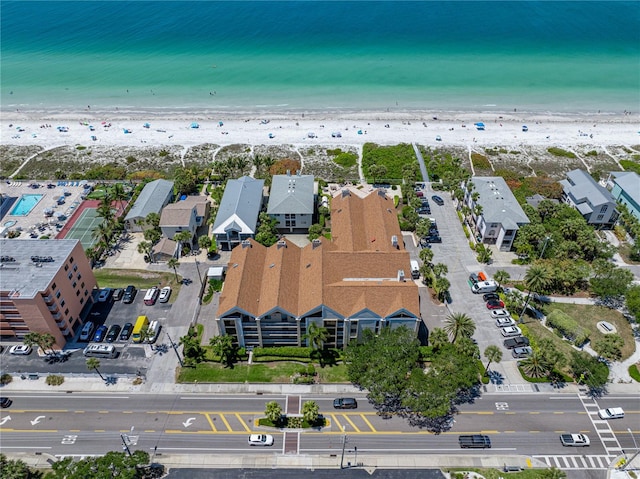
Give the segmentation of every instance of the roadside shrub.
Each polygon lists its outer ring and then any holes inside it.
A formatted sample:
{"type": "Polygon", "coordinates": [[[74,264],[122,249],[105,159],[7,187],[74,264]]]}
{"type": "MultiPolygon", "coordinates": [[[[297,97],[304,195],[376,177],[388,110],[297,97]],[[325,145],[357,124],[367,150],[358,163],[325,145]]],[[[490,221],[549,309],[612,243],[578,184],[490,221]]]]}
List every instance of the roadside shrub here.
{"type": "Polygon", "coordinates": [[[277,347],[263,348],[257,347],[253,349],[253,357],[256,358],[267,356],[271,357],[292,358],[310,359],[312,350],[311,348],[303,348],[291,346],[283,346],[281,347],[277,347]]]}
{"type": "Polygon", "coordinates": [[[48,375],[45,381],[47,385],[54,386],[58,386],[64,383],[64,376],[60,375],[48,375]]]}
{"type": "Polygon", "coordinates": [[[394,203],[394,207],[397,208],[399,204],[400,200],[400,199],[398,195],[394,195],[393,199],[394,203]]]}
{"type": "Polygon", "coordinates": [[[629,375],[630,373],[631,378],[637,382],[640,382],[640,371],[637,364],[632,364],[628,369],[629,375]]]}
{"type": "Polygon", "coordinates": [[[577,345],[582,345],[587,341],[589,336],[587,331],[580,327],[578,323],[568,315],[562,311],[558,310],[553,310],[547,317],[547,324],[548,326],[557,330],[565,337],[577,345]]]}
{"type": "Polygon", "coordinates": [[[5,373],[0,376],[0,385],[4,386],[12,382],[13,378],[10,374],[6,373],[5,373]]]}

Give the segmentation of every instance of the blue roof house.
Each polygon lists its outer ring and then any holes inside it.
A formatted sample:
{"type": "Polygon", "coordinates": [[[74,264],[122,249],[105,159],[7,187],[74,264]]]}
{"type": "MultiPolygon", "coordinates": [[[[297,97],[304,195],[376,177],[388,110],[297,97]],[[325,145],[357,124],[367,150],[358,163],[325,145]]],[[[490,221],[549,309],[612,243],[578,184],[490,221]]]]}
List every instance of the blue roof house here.
{"type": "Polygon", "coordinates": [[[611,193],[617,202],[626,206],[630,214],[640,221],[640,175],[634,172],[611,172],[607,183],[611,188],[611,193]]]}
{"type": "Polygon", "coordinates": [[[213,234],[219,249],[229,251],[246,239],[254,238],[257,230],[258,218],[263,202],[263,194],[264,180],[259,180],[246,176],[228,181],[213,225],[213,234]]]}

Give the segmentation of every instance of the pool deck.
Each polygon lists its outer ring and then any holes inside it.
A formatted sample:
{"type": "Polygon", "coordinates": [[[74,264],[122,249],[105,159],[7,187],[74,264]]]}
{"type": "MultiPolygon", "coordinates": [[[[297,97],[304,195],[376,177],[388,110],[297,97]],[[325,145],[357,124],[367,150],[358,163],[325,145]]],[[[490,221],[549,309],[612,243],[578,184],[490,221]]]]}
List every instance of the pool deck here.
{"type": "Polygon", "coordinates": [[[66,182],[66,187],[57,181],[44,182],[16,181],[8,181],[2,180],[0,184],[0,194],[5,198],[0,208],[0,230],[4,236],[13,230],[21,230],[20,239],[30,239],[32,232],[36,235],[34,239],[47,235],[53,239],[58,233],[59,229],[56,224],[65,225],[76,209],[82,202],[81,195],[84,191],[83,186],[68,186],[71,184],[75,185],[79,182],[66,182]],[[34,194],[43,195],[41,199],[26,216],[15,216],[9,214],[21,196],[34,194]],[[65,198],[65,204],[57,205],[57,199],[64,195],[65,190],[71,194],[65,198]],[[46,209],[51,209],[55,212],[53,217],[45,217],[44,213],[46,209]],[[55,213],[65,213],[66,219],[61,221],[56,218],[55,213]],[[17,222],[5,231],[4,225],[9,221],[17,222]],[[30,188],[31,183],[38,183],[40,188],[30,188]],[[54,184],[54,188],[46,188],[49,183],[54,184]]]}

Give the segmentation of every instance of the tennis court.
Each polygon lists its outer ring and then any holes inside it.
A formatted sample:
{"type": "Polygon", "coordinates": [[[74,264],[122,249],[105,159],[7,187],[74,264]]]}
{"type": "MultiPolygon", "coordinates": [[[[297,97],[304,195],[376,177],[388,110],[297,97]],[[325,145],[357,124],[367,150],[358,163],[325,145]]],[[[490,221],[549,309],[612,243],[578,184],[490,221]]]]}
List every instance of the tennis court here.
{"type": "Polygon", "coordinates": [[[92,235],[94,230],[100,225],[103,220],[98,216],[96,208],[85,208],[82,212],[79,218],[75,221],[69,231],[64,236],[65,239],[77,239],[81,241],[82,245],[85,250],[93,246],[98,241],[92,235]]]}

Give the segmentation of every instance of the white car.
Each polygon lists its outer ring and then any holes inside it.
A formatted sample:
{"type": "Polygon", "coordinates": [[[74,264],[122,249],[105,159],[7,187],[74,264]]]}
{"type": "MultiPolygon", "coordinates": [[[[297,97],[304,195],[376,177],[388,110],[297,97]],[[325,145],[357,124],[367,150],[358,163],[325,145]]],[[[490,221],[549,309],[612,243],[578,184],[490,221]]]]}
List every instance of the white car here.
{"type": "Polygon", "coordinates": [[[32,348],[30,346],[24,345],[14,345],[9,349],[10,354],[15,355],[28,355],[32,352],[32,348]]]}
{"type": "Polygon", "coordinates": [[[510,317],[510,313],[508,310],[504,309],[496,309],[490,311],[491,317],[494,318],[510,317]]]}
{"type": "Polygon", "coordinates": [[[517,336],[521,335],[522,333],[521,329],[519,327],[515,326],[510,326],[502,328],[501,329],[501,333],[504,337],[517,336]]]}
{"type": "Polygon", "coordinates": [[[512,318],[508,317],[500,317],[496,319],[495,323],[497,327],[500,327],[515,326],[515,322],[512,318]]]}
{"type": "Polygon", "coordinates": [[[171,287],[167,286],[162,288],[160,292],[158,301],[161,303],[165,303],[169,300],[171,293],[171,287]]]}
{"type": "Polygon", "coordinates": [[[602,409],[598,411],[598,414],[601,419],[617,419],[624,418],[625,414],[623,409],[619,407],[613,408],[602,409]]]}
{"type": "Polygon", "coordinates": [[[248,443],[251,446],[272,446],[274,442],[274,439],[272,435],[264,434],[253,434],[249,436],[248,443]]]}

